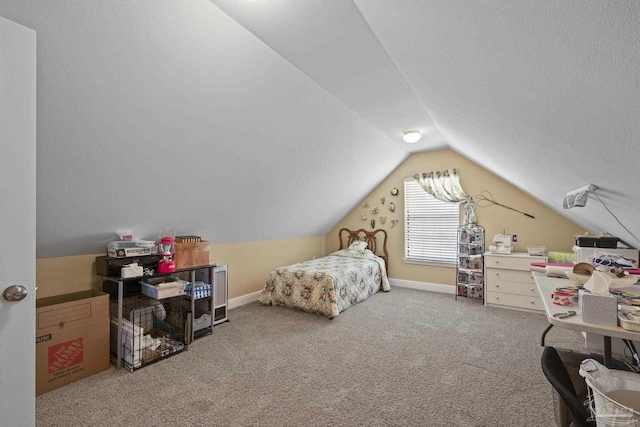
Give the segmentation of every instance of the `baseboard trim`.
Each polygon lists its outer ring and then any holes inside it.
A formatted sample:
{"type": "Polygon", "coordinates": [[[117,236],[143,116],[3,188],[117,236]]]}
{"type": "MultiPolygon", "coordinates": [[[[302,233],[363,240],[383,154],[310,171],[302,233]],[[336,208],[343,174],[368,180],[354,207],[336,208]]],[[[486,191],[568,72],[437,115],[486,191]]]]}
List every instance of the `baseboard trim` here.
{"type": "Polygon", "coordinates": [[[399,287],[408,288],[427,291],[438,292],[450,294],[455,294],[455,287],[453,286],[434,283],[413,281],[400,279],[396,279],[390,278],[389,280],[391,287],[399,287]]]}
{"type": "Polygon", "coordinates": [[[230,299],[228,302],[229,309],[233,309],[243,305],[251,303],[258,300],[262,292],[263,291],[258,291],[230,299]]]}

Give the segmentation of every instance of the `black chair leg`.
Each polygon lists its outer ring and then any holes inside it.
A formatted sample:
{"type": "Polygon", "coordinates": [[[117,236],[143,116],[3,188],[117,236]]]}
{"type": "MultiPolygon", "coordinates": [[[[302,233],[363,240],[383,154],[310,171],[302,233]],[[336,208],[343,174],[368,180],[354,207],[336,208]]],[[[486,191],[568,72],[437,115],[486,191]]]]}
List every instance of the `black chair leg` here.
{"type": "Polygon", "coordinates": [[[545,338],[547,334],[553,326],[553,324],[550,324],[545,330],[542,335],[541,338],[541,346],[545,347],[545,338]]]}

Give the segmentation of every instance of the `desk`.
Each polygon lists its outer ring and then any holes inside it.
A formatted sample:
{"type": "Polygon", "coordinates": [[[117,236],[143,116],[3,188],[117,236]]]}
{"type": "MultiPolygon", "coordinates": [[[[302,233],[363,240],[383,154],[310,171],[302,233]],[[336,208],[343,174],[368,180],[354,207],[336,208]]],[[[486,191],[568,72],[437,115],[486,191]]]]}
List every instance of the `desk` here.
{"type": "MultiPolygon", "coordinates": [[[[636,341],[640,341],[640,332],[635,332],[624,329],[618,326],[610,326],[593,323],[587,323],[582,320],[579,314],[567,318],[561,319],[552,316],[557,313],[561,313],[571,310],[577,311],[577,306],[560,306],[553,303],[551,297],[552,292],[559,287],[564,287],[573,283],[568,279],[549,277],[543,274],[534,272],[533,276],[544,305],[546,315],[550,324],[569,329],[598,334],[604,336],[604,365],[611,368],[611,337],[636,341]]],[[[634,285],[627,289],[632,293],[640,294],[640,285],[634,285]]]]}

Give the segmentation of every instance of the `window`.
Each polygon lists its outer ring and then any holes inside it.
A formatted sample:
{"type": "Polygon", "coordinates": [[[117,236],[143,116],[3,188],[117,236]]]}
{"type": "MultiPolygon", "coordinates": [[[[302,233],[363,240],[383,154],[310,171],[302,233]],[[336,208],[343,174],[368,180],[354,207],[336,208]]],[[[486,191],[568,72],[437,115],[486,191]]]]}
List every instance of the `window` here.
{"type": "Polygon", "coordinates": [[[459,225],[460,211],[460,204],[456,203],[443,202],[425,192],[414,178],[406,178],[404,182],[405,214],[405,262],[426,263],[447,266],[455,266],[457,253],[457,229],[459,225]]]}

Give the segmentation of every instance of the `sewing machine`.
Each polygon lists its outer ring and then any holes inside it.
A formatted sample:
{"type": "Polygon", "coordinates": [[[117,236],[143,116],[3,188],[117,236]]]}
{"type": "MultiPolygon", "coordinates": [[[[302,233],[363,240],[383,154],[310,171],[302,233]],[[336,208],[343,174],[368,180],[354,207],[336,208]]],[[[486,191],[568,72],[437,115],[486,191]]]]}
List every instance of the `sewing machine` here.
{"type": "Polygon", "coordinates": [[[511,244],[512,239],[512,235],[508,234],[498,234],[494,236],[493,241],[494,245],[489,246],[490,253],[497,254],[511,254],[512,249],[511,244]]]}

